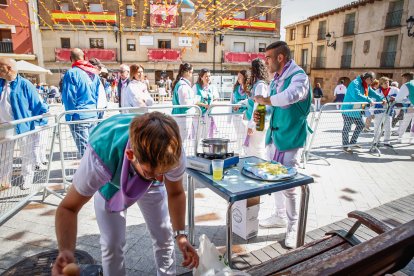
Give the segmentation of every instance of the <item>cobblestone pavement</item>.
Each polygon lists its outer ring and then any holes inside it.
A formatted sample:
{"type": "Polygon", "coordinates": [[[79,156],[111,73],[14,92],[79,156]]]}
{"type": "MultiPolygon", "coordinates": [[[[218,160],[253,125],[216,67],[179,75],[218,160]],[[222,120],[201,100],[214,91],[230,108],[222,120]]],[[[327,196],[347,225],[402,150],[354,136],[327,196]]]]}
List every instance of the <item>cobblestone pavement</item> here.
{"type": "MultiPolygon", "coordinates": [[[[311,230],[341,219],[345,218],[347,213],[353,210],[366,210],[410,194],[414,193],[414,162],[410,156],[414,151],[414,145],[406,144],[396,144],[395,151],[388,149],[384,150],[381,158],[369,154],[367,148],[363,148],[350,155],[337,151],[327,156],[331,166],[320,160],[310,161],[302,172],[315,178],[315,183],[310,185],[311,194],[309,206],[307,230],[311,230]]],[[[47,198],[45,204],[33,203],[29,205],[0,227],[0,273],[18,261],[24,258],[46,250],[56,248],[54,221],[56,206],[61,201],[56,197],[52,195],[47,198]]],[[[128,275],[156,275],[155,270],[149,235],[146,229],[144,219],[136,205],[128,209],[127,227],[126,265],[128,269],[128,275]]],[[[225,224],[226,202],[206,188],[198,185],[195,192],[196,241],[200,234],[205,234],[222,250],[225,244],[225,224]]],[[[81,211],[79,216],[77,248],[89,252],[96,260],[100,261],[99,233],[92,204],[90,201],[81,211]]],[[[283,229],[260,229],[257,237],[252,239],[247,242],[234,235],[235,246],[234,251],[239,253],[253,251],[273,242],[284,238],[283,229]]],[[[269,215],[274,208],[273,196],[262,196],[259,218],[263,218],[269,215]]],[[[61,183],[60,164],[56,157],[52,166],[50,183],[58,185],[61,183]]],[[[51,112],[59,112],[61,106],[53,106],[51,112]]],[[[178,272],[184,272],[184,268],[178,267],[178,272]]]]}

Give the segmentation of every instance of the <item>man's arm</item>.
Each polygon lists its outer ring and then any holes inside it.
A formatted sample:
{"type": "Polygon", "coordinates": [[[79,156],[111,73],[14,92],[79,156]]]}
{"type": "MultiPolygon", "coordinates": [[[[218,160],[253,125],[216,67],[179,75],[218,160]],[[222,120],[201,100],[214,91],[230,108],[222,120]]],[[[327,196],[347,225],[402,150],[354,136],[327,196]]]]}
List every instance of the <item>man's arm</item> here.
{"type": "Polygon", "coordinates": [[[67,264],[75,262],[74,253],[76,245],[77,227],[77,216],[83,205],[89,201],[91,197],[87,197],[83,196],[77,192],[73,185],[72,185],[67,194],[58,207],[56,213],[55,221],[56,235],[58,244],[59,254],[52,269],[52,275],[62,275],[62,270],[67,264]]]}
{"type": "MultiPolygon", "coordinates": [[[[182,178],[176,181],[171,181],[164,177],[164,180],[168,196],[168,204],[169,210],[172,226],[174,231],[186,229],[185,228],[186,197],[183,187],[183,183],[182,178]]],[[[177,246],[183,254],[184,260],[182,265],[187,267],[191,269],[194,267],[198,267],[199,262],[199,258],[195,250],[192,246],[188,241],[186,235],[180,235],[176,237],[177,246]]]]}

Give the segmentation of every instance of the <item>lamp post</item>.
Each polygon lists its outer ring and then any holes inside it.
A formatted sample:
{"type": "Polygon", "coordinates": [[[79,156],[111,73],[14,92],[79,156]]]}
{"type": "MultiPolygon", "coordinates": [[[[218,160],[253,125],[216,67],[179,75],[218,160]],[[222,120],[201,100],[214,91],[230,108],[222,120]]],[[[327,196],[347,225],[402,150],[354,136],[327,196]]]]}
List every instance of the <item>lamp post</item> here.
{"type": "Polygon", "coordinates": [[[410,37],[414,37],[414,32],[411,32],[412,27],[413,29],[414,23],[414,17],[412,16],[410,16],[406,21],[407,25],[408,35],[410,37]]]}
{"type": "Polygon", "coordinates": [[[327,46],[329,47],[333,47],[335,51],[336,47],[336,39],[334,42],[330,43],[331,38],[335,38],[333,37],[334,33],[333,31],[331,36],[331,33],[328,32],[325,37],[326,38],[327,46]]]}

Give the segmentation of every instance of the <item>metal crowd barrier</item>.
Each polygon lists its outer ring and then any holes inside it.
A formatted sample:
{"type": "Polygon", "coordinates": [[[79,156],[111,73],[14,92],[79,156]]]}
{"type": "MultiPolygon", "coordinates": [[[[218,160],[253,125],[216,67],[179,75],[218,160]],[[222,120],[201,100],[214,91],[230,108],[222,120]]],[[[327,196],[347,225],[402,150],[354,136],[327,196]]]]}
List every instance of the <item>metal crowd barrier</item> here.
{"type": "Polygon", "coordinates": [[[201,122],[202,126],[201,139],[206,138],[225,138],[230,140],[228,151],[231,152],[237,153],[244,158],[245,154],[243,147],[244,142],[247,135],[247,120],[244,119],[244,113],[239,113],[233,112],[233,109],[242,107],[241,105],[235,104],[215,104],[210,106],[201,122]]]}
{"type": "Polygon", "coordinates": [[[196,149],[201,111],[199,107],[194,105],[184,106],[179,106],[192,108],[191,114],[179,114],[171,115],[172,109],[175,108],[171,105],[166,106],[159,105],[155,106],[140,108],[119,108],[69,111],[62,113],[57,117],[59,138],[60,154],[61,165],[63,182],[66,187],[72,183],[72,178],[80,163],[80,159],[82,158],[84,148],[78,147],[81,140],[81,138],[74,138],[70,129],[81,128],[87,128],[96,126],[101,121],[117,114],[124,113],[133,113],[140,114],[157,111],[170,115],[177,121],[180,131],[184,149],[187,155],[193,155],[196,153],[196,149]],[[88,113],[90,112],[104,112],[104,115],[102,119],[92,119],[73,121],[66,121],[64,115],[76,113],[88,113]]]}
{"type": "Polygon", "coordinates": [[[48,194],[57,194],[48,188],[50,168],[53,154],[54,139],[57,125],[55,116],[48,114],[14,121],[6,123],[0,124],[0,226],[4,223],[28,204],[33,201],[33,197],[40,194],[43,198],[39,201],[43,202],[48,194]],[[37,121],[49,119],[47,125],[37,127],[33,130],[17,135],[15,132],[16,125],[23,123],[33,123],[37,121]]]}
{"type": "MultiPolygon", "coordinates": [[[[306,146],[304,156],[306,161],[313,157],[323,160],[329,164],[327,160],[320,155],[336,154],[345,147],[354,148],[367,147],[372,151],[371,147],[375,143],[376,139],[383,130],[382,124],[386,117],[387,106],[380,108],[376,108],[372,105],[368,107],[368,103],[356,102],[350,103],[329,103],[322,106],[319,112],[316,113],[314,119],[313,133],[310,138],[309,142],[306,146]],[[352,125],[348,134],[343,133],[344,128],[360,120],[354,120],[352,116],[343,116],[343,114],[349,115],[351,114],[357,116],[361,115],[362,123],[359,127],[361,131],[356,142],[344,145],[342,140],[347,139],[350,143],[355,132],[356,128],[356,123],[352,125]],[[377,134],[372,130],[368,132],[364,130],[365,126],[365,122],[364,118],[366,114],[369,116],[374,115],[375,111],[382,113],[376,114],[377,122],[382,126],[377,129],[377,134]],[[344,105],[353,105],[354,108],[345,110],[337,109],[337,106],[341,106],[344,105]]],[[[373,151],[380,153],[377,149],[373,149],[373,151]]]]}

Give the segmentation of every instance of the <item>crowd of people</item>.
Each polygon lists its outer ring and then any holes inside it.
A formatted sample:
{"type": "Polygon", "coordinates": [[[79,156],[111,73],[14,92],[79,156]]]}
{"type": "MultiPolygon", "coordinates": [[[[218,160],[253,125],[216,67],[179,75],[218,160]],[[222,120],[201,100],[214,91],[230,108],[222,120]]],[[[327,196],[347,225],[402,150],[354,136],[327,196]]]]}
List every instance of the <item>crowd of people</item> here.
{"type": "MultiPolygon", "coordinates": [[[[194,104],[200,108],[203,122],[209,126],[202,137],[214,136],[215,124],[213,120],[207,120],[206,111],[219,99],[211,84],[211,72],[207,69],[201,69],[196,82],[192,84],[193,66],[188,63],[181,64],[175,79],[162,77],[158,83],[159,93],[172,97],[172,113],[176,118],[157,112],[152,112],[139,115],[128,112],[135,107],[145,108],[154,105],[144,67],[139,64],[121,65],[119,78],[115,80],[109,77],[108,69],[95,57],[87,61],[82,50],[75,47],[71,52],[70,58],[72,65],[62,79],[59,91],[66,113],[66,121],[75,123],[69,126],[78,151],[82,159],[73,179],[73,184],[58,208],[56,214],[56,232],[59,249],[59,255],[53,268],[53,275],[61,275],[64,267],[74,261],[77,231],[77,216],[82,207],[93,197],[96,215],[101,237],[102,263],[105,275],[126,275],[124,258],[127,208],[136,203],[142,212],[152,239],[154,255],[158,275],[174,275],[176,262],[174,248],[174,240],[184,258],[183,265],[190,268],[197,267],[199,261],[197,253],[187,239],[185,228],[185,195],[183,187],[183,177],[186,165],[183,141],[193,136],[195,121],[183,115],[195,114],[194,104]],[[114,99],[120,103],[121,113],[102,121],[98,124],[91,122],[102,118],[110,100],[114,99]],[[101,112],[91,111],[99,108],[101,112]]],[[[238,135],[242,133],[244,141],[243,146],[247,155],[253,155],[291,167],[298,167],[300,154],[311,131],[307,119],[314,100],[315,110],[319,110],[323,91],[318,82],[313,90],[308,75],[292,58],[290,49],[285,42],[279,41],[269,45],[265,52],[265,60],[257,59],[252,61],[249,70],[240,70],[231,97],[232,113],[241,115],[234,117],[232,122],[236,128],[244,127],[243,131],[235,130],[238,135]],[[264,130],[255,129],[261,117],[257,109],[259,105],[265,105],[267,114],[264,130]]],[[[352,153],[361,132],[370,127],[373,118],[376,135],[381,135],[379,128],[384,125],[384,145],[392,147],[389,143],[396,103],[402,106],[414,105],[414,73],[403,73],[404,83],[399,90],[384,76],[375,81],[375,73],[367,72],[359,76],[346,87],[342,80],[335,89],[334,96],[343,117],[342,145],[345,152],[352,153]],[[360,103],[364,112],[352,110],[355,103],[360,103]],[[357,125],[349,141],[352,125],[357,125]]],[[[41,97],[35,86],[17,74],[15,60],[0,57],[0,123],[40,115],[48,112],[48,105],[41,97]]],[[[258,223],[263,227],[286,227],[285,247],[296,248],[299,207],[299,193],[297,187],[274,194],[275,207],[272,215],[258,223]]],[[[401,138],[411,121],[411,138],[414,139],[413,112],[407,111],[399,125],[398,134],[401,138]]],[[[28,123],[18,124],[13,132],[19,134],[35,129],[48,122],[41,120],[28,123]]],[[[30,169],[31,164],[22,164],[22,168],[30,169]]],[[[29,178],[33,177],[31,172],[24,172],[29,178]]],[[[33,158],[42,162],[41,158],[35,157],[36,150],[33,158]]]]}

